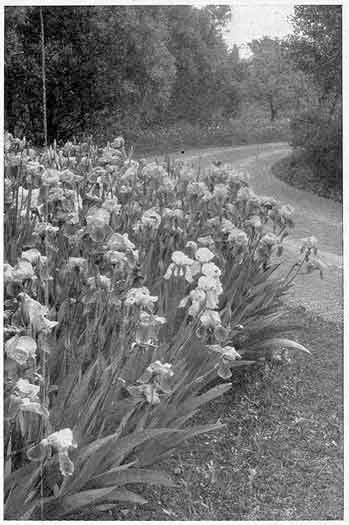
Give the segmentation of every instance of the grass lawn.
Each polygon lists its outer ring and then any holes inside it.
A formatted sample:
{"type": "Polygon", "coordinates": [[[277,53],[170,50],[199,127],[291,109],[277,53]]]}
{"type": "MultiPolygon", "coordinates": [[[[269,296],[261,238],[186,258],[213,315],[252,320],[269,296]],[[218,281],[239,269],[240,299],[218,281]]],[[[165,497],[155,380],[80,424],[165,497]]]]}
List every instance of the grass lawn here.
{"type": "Polygon", "coordinates": [[[84,519],[115,520],[342,520],[343,515],[343,384],[342,325],[328,322],[298,307],[289,312],[289,323],[303,325],[293,335],[294,339],[310,348],[313,356],[294,354],[290,362],[277,362],[266,365],[264,369],[241,373],[233,378],[233,388],[225,397],[208,405],[197,417],[199,423],[213,422],[219,419],[227,425],[220,433],[204,435],[190,442],[187,446],[167,460],[165,467],[177,481],[179,487],[174,489],[163,488],[145,489],[142,494],[149,502],[141,507],[122,504],[109,513],[84,515],[84,519]]]}

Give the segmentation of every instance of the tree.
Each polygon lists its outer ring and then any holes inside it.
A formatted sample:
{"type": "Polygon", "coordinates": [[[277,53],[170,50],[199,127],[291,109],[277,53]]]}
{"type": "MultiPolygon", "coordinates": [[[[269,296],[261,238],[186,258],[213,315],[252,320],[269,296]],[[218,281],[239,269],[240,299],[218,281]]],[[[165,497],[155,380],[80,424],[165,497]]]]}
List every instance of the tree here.
{"type": "MultiPolygon", "coordinates": [[[[42,8],[45,27],[45,38],[49,140],[64,139],[81,132],[91,130],[99,122],[121,129],[145,128],[172,120],[208,121],[218,112],[227,114],[236,111],[239,99],[236,73],[239,66],[232,60],[222,36],[222,29],[230,14],[228,6],[207,6],[201,9],[191,6],[106,6],[46,6],[42,8]]],[[[11,132],[15,130],[42,142],[42,99],[39,7],[5,7],[5,107],[6,125],[11,132]]]]}
{"type": "MultiPolygon", "coordinates": [[[[5,126],[9,129],[15,130],[19,133],[25,133],[30,122],[35,122],[35,117],[31,110],[36,100],[40,100],[41,86],[37,68],[35,58],[29,55],[26,45],[26,41],[22,37],[25,33],[30,23],[29,20],[33,8],[23,7],[5,7],[5,46],[4,63],[5,83],[4,100],[5,126]]],[[[40,25],[38,25],[37,30],[38,46],[40,39],[40,25]]]]}
{"type": "Polygon", "coordinates": [[[312,166],[318,177],[323,177],[332,184],[340,185],[342,181],[342,10],[341,6],[331,5],[319,6],[296,6],[293,19],[294,33],[286,43],[289,55],[292,59],[296,68],[306,76],[313,91],[319,95],[313,97],[309,106],[305,111],[300,111],[291,122],[292,144],[295,148],[301,149],[305,158],[312,166]]]}
{"type": "MultiPolygon", "coordinates": [[[[50,139],[69,133],[85,124],[85,109],[92,100],[92,94],[88,100],[86,95],[93,81],[93,60],[87,60],[89,32],[81,30],[88,19],[89,12],[85,11],[85,18],[78,8],[46,8],[43,11],[46,36],[45,46],[46,50],[47,74],[48,127],[50,139]]],[[[40,28],[40,15],[38,7],[27,8],[19,15],[17,8],[7,7],[5,13],[5,105],[6,123],[10,129],[14,130],[22,120],[22,133],[42,141],[42,102],[40,28]],[[14,53],[10,38],[14,33],[20,53],[14,53]]]]}
{"type": "Polygon", "coordinates": [[[341,94],[342,86],[342,7],[338,4],[337,5],[296,6],[293,19],[294,33],[289,39],[287,44],[290,55],[297,68],[309,76],[321,89],[324,98],[334,94],[336,98],[341,94]]]}
{"type": "Polygon", "coordinates": [[[285,51],[282,40],[265,37],[263,39],[255,40],[248,44],[253,54],[248,64],[247,71],[246,91],[249,98],[255,100],[266,107],[270,112],[270,118],[272,122],[277,118],[279,111],[295,99],[295,91],[297,83],[292,66],[285,51]]]}
{"type": "Polygon", "coordinates": [[[234,88],[234,64],[228,51],[222,35],[221,28],[229,18],[231,13],[227,6],[210,6],[200,9],[189,6],[173,6],[166,8],[171,37],[169,44],[169,50],[176,60],[177,73],[169,109],[170,119],[184,119],[193,122],[208,122],[212,115],[236,110],[237,92],[234,88]]]}

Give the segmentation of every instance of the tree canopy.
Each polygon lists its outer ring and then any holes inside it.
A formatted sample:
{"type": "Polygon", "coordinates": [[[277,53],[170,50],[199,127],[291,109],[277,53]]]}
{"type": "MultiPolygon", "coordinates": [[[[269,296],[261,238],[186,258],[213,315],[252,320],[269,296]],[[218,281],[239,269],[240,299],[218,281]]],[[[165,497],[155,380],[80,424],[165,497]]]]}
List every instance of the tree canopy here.
{"type": "Polygon", "coordinates": [[[296,6],[293,19],[294,33],[288,40],[287,47],[290,55],[296,67],[305,74],[314,90],[318,95],[312,98],[306,110],[296,115],[291,124],[293,146],[300,149],[319,177],[330,180],[336,185],[340,185],[342,181],[342,6],[326,5],[316,6],[296,6]]]}
{"type": "Polygon", "coordinates": [[[252,54],[247,67],[246,84],[246,89],[249,97],[267,107],[270,112],[271,122],[277,118],[279,110],[288,106],[296,97],[296,92],[300,82],[299,73],[295,71],[294,64],[290,60],[283,41],[276,38],[265,37],[261,39],[256,39],[249,43],[252,54]]]}
{"type": "MultiPolygon", "coordinates": [[[[239,104],[239,92],[235,84],[240,72],[237,62],[233,60],[222,36],[222,28],[231,14],[227,6],[207,6],[201,9],[190,6],[107,6],[67,6],[43,7],[47,71],[48,125],[50,137],[63,137],[90,126],[95,118],[101,118],[104,114],[113,115],[121,122],[132,122],[136,125],[149,125],[155,122],[184,118],[190,121],[208,121],[216,111],[233,114],[239,104]]],[[[41,71],[39,7],[5,7],[5,121],[10,130],[21,123],[23,133],[41,134],[41,71]]]]}
{"type": "Polygon", "coordinates": [[[342,9],[340,5],[304,5],[295,7],[295,12],[293,18],[294,33],[289,40],[289,48],[292,58],[298,69],[304,72],[312,78],[314,82],[320,86],[324,95],[327,96],[331,93],[341,94],[342,85],[342,9]]]}

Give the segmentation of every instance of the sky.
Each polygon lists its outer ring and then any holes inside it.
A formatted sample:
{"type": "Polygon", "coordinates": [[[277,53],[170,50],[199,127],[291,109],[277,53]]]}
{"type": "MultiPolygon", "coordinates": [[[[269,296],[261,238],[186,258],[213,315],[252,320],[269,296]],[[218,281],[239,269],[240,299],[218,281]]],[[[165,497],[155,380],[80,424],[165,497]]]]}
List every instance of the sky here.
{"type": "Polygon", "coordinates": [[[250,2],[240,3],[232,3],[232,18],[225,33],[225,38],[229,47],[236,43],[240,49],[240,55],[243,57],[249,54],[246,43],[256,38],[262,38],[263,36],[282,37],[292,32],[292,27],[288,19],[293,13],[294,2],[288,2],[259,4],[250,2]]]}

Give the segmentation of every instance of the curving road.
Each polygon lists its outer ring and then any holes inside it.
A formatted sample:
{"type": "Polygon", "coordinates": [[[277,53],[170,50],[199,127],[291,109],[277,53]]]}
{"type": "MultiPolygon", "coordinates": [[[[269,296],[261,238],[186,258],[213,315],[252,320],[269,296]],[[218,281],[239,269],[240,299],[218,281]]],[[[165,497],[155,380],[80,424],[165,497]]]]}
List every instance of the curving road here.
{"type": "Polygon", "coordinates": [[[217,160],[228,163],[236,168],[246,169],[250,175],[250,185],[257,194],[271,196],[276,198],[283,203],[288,203],[295,208],[294,218],[296,226],[290,235],[290,239],[286,242],[283,258],[286,265],[290,264],[298,254],[302,238],[312,235],[317,236],[319,243],[319,255],[328,267],[322,281],[317,272],[311,274],[298,276],[294,286],[288,297],[290,305],[301,305],[328,320],[343,323],[343,245],[342,208],[341,204],[305,191],[293,187],[277,179],[271,172],[271,165],[289,153],[291,148],[285,143],[271,143],[265,144],[234,147],[212,148],[201,150],[178,151],[171,154],[170,158],[181,158],[203,168],[209,166],[213,160],[217,160]]]}

